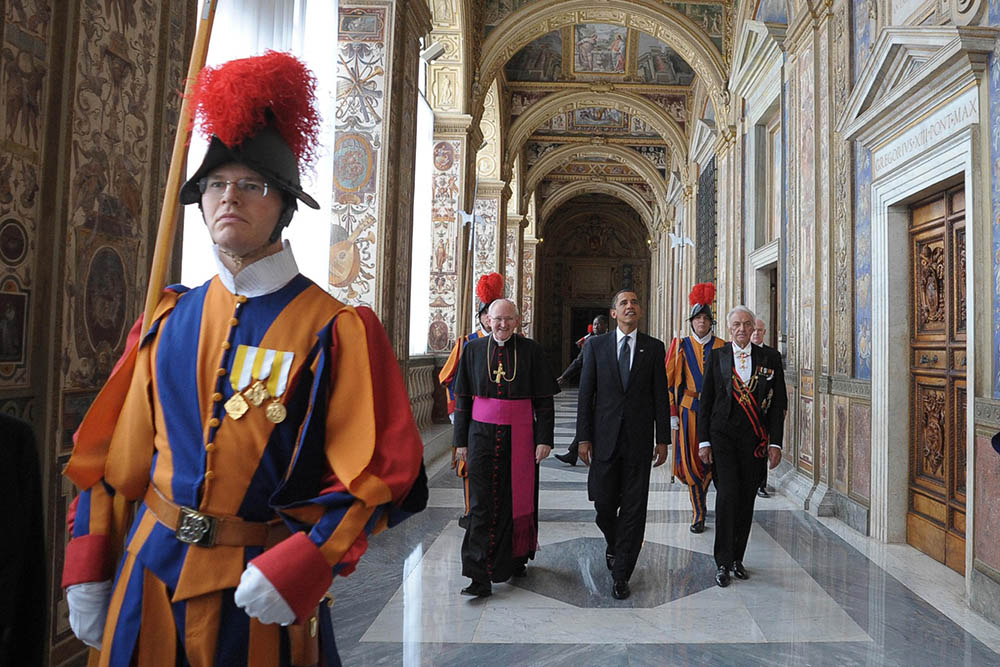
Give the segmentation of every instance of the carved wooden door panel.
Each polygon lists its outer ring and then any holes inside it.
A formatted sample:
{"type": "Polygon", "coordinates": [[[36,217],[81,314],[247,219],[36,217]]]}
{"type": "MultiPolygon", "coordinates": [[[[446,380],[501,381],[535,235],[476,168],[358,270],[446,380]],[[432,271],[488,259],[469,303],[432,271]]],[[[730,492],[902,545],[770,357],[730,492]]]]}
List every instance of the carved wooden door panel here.
{"type": "Polygon", "coordinates": [[[910,250],[911,278],[910,301],[911,341],[910,440],[907,542],[962,574],[965,569],[965,523],[966,485],[965,481],[966,327],[964,185],[912,206],[910,220],[910,250]]]}

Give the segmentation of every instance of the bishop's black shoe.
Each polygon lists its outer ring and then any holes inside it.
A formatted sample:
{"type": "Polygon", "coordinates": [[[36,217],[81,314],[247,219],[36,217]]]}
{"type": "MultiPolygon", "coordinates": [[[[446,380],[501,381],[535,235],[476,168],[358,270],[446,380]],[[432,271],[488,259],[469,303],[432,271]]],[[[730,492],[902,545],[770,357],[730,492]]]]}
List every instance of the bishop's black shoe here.
{"type": "Polygon", "coordinates": [[[482,598],[491,596],[492,592],[491,584],[488,582],[481,582],[473,581],[470,585],[460,591],[462,595],[482,598]]]}
{"type": "Polygon", "coordinates": [[[704,532],[705,528],[705,521],[701,520],[696,522],[689,527],[690,532],[697,534],[704,532]]]}
{"type": "Polygon", "coordinates": [[[630,595],[631,591],[628,582],[624,580],[616,580],[613,584],[612,594],[614,598],[620,600],[627,599],[630,595]]]}
{"type": "Polygon", "coordinates": [[[719,587],[727,587],[730,582],[730,575],[727,566],[719,566],[717,572],[715,576],[715,581],[719,587]]]}
{"type": "Polygon", "coordinates": [[[527,571],[526,564],[522,564],[516,565],[511,575],[516,578],[523,578],[527,576],[527,571]]]}
{"type": "Polygon", "coordinates": [[[732,568],[733,572],[733,576],[741,580],[746,580],[749,578],[747,573],[741,561],[735,561],[732,568]]]}
{"type": "Polygon", "coordinates": [[[615,561],[615,554],[605,552],[607,553],[605,554],[606,560],[606,564],[609,571],[613,570],[614,565],[615,561]]]}

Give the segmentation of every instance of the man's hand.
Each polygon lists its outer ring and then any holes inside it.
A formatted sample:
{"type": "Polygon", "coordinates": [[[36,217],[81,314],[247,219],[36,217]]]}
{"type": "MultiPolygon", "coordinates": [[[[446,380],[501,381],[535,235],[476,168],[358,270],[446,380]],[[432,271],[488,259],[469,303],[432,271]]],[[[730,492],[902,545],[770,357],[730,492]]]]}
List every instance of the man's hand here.
{"type": "Polygon", "coordinates": [[[550,445],[538,444],[536,447],[536,453],[535,457],[536,463],[540,463],[541,461],[549,456],[552,448],[550,445]]]}
{"type": "Polygon", "coordinates": [[[591,463],[591,457],[592,443],[589,441],[580,441],[578,444],[578,456],[588,467],[591,463]]]}
{"type": "Polygon", "coordinates": [[[776,468],[779,464],[781,460],[782,456],[782,450],[778,447],[770,447],[769,445],[768,450],[769,468],[772,469],[776,468]]]}
{"type": "Polygon", "coordinates": [[[655,446],[653,455],[654,459],[653,468],[658,467],[664,463],[667,459],[668,445],[664,444],[656,444],[655,446]]]}
{"type": "Polygon", "coordinates": [[[72,631],[82,642],[96,649],[100,649],[106,619],[112,592],[112,582],[109,580],[100,582],[87,582],[68,586],[66,590],[66,599],[69,611],[69,621],[72,631]]]}
{"type": "Polygon", "coordinates": [[[706,447],[701,447],[698,452],[699,459],[706,465],[711,465],[713,461],[713,458],[711,446],[706,447]]]}
{"type": "Polygon", "coordinates": [[[467,447],[457,447],[454,451],[456,461],[466,462],[467,458],[467,447]]]}

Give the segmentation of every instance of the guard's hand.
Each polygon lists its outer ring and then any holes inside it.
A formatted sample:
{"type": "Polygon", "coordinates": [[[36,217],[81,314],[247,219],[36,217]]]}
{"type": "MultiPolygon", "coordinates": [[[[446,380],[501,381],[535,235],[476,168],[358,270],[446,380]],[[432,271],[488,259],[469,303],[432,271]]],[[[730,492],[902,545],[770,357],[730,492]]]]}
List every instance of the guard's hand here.
{"type": "Polygon", "coordinates": [[[668,445],[664,444],[656,444],[655,446],[653,455],[654,459],[653,468],[658,467],[666,461],[668,450],[668,445]]]}
{"type": "Polygon", "coordinates": [[[458,447],[454,449],[455,460],[463,462],[467,461],[467,447],[458,447]]]}
{"type": "Polygon", "coordinates": [[[87,582],[68,586],[66,590],[66,599],[69,611],[69,622],[72,630],[76,637],[89,646],[100,650],[103,633],[112,591],[112,582],[108,580],[99,582],[87,582]]]}
{"type": "Polygon", "coordinates": [[[582,441],[578,443],[578,456],[588,467],[591,463],[591,457],[592,443],[588,441],[582,441]]]}
{"type": "Polygon", "coordinates": [[[711,465],[713,461],[712,449],[711,446],[700,448],[698,452],[699,459],[706,465],[711,465]]]}
{"type": "Polygon", "coordinates": [[[245,611],[247,615],[265,624],[280,624],[284,626],[289,625],[295,621],[295,613],[271,582],[266,577],[254,564],[249,563],[241,576],[240,582],[234,593],[234,603],[245,611]]]}
{"type": "Polygon", "coordinates": [[[777,447],[770,447],[769,445],[768,450],[769,468],[772,469],[776,468],[779,464],[781,460],[782,456],[782,450],[777,447]]]}
{"type": "Polygon", "coordinates": [[[538,444],[540,445],[536,445],[536,453],[535,457],[536,463],[540,463],[543,459],[547,458],[550,454],[552,447],[548,445],[538,444]]]}

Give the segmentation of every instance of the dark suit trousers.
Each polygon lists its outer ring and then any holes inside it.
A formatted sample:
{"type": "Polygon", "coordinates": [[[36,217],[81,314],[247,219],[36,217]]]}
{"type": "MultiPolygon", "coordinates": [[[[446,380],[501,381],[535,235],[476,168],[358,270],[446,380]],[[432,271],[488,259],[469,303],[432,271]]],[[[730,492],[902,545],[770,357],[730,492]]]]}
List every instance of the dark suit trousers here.
{"type": "Polygon", "coordinates": [[[714,478],[717,491],[716,500],[716,525],[714,555],[717,566],[731,567],[734,561],[743,560],[751,528],[756,492],[766,471],[766,459],[753,457],[753,443],[734,441],[714,431],[710,436],[714,461],[714,478]]]}
{"type": "Polygon", "coordinates": [[[592,460],[588,478],[588,490],[590,499],[595,503],[596,521],[606,540],[608,553],[616,554],[615,563],[612,573],[614,580],[628,580],[633,572],[643,541],[646,519],[651,463],[651,448],[643,448],[644,455],[629,451],[631,445],[622,429],[619,435],[614,456],[608,461],[592,460]]]}

